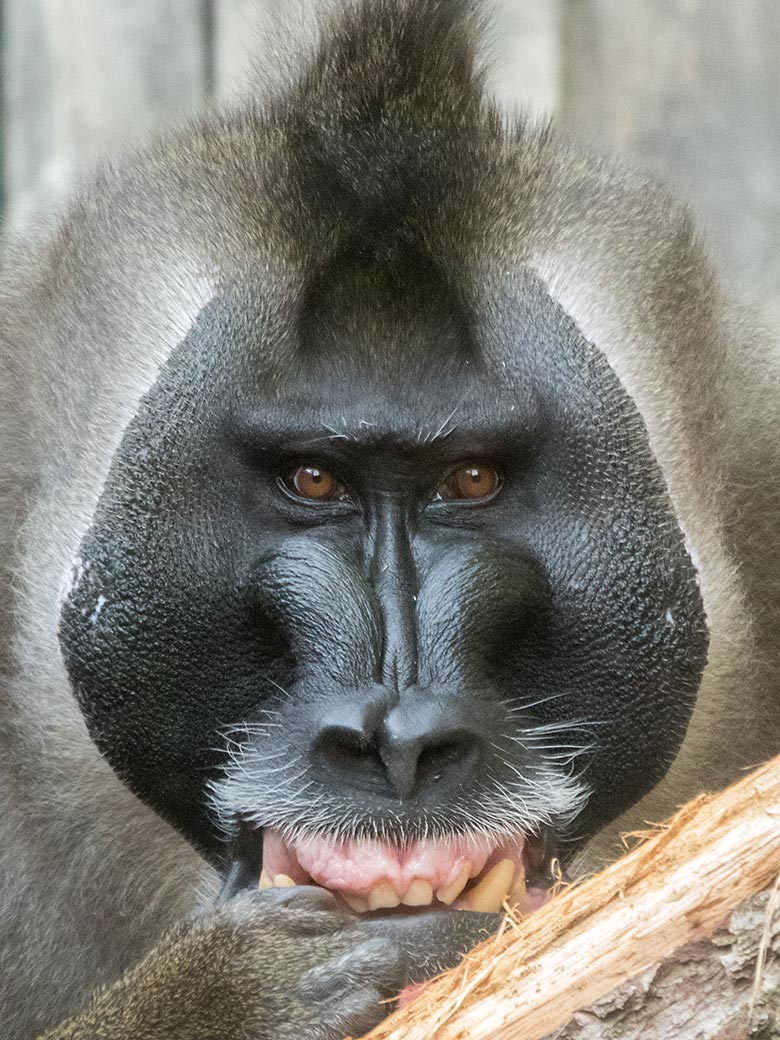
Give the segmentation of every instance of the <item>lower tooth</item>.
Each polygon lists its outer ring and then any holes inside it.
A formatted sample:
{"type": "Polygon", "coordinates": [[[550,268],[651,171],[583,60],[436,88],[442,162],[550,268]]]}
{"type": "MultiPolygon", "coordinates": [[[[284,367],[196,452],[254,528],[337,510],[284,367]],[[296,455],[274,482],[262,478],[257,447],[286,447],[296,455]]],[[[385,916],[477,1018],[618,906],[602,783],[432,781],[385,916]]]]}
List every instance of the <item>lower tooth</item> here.
{"type": "Polygon", "coordinates": [[[277,874],[273,880],[273,886],[278,888],[281,887],[290,887],[295,886],[295,881],[289,876],[282,874],[277,874]]]}
{"type": "Polygon", "coordinates": [[[515,863],[509,859],[504,859],[495,865],[478,884],[464,895],[462,902],[465,909],[477,912],[486,912],[495,913],[501,910],[503,903],[512,884],[516,868],[515,863]]]}
{"type": "Polygon", "coordinates": [[[366,898],[348,893],[343,892],[339,893],[351,909],[357,913],[366,913],[369,909],[369,904],[366,898]]]}
{"type": "Polygon", "coordinates": [[[507,897],[509,903],[520,908],[524,902],[527,894],[526,881],[526,875],[524,865],[520,864],[507,897]]]}
{"type": "Polygon", "coordinates": [[[400,897],[393,887],[388,883],[380,883],[371,890],[368,895],[368,906],[370,910],[374,910],[397,907],[401,901],[400,897]]]}
{"type": "Polygon", "coordinates": [[[265,890],[269,889],[273,887],[273,882],[265,869],[263,869],[261,873],[258,886],[260,890],[265,890]]]}
{"type": "Polygon", "coordinates": [[[436,892],[436,897],[441,902],[450,905],[460,894],[468,881],[470,874],[468,867],[464,867],[460,874],[449,885],[439,888],[436,892]]]}
{"type": "Polygon", "coordinates": [[[402,902],[408,906],[419,906],[428,905],[432,902],[433,896],[433,889],[429,882],[419,878],[415,878],[412,882],[403,898],[402,902]]]}

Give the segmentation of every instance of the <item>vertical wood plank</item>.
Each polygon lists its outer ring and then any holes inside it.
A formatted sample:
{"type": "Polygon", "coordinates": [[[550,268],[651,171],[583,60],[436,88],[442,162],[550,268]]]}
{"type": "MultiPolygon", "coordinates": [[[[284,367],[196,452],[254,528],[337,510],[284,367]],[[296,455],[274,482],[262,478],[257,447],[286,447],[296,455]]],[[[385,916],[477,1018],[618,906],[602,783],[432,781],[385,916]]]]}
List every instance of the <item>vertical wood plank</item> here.
{"type": "Polygon", "coordinates": [[[692,205],[703,223],[726,276],[736,279],[749,296],[764,302],[771,317],[780,321],[780,3],[769,0],[564,0],[561,118],[566,128],[577,136],[616,151],[663,180],[692,205]]]}
{"type": "Polygon", "coordinates": [[[197,110],[203,103],[207,76],[200,0],[19,0],[5,0],[5,53],[8,115],[5,146],[5,161],[10,223],[18,222],[45,199],[58,194],[101,155],[134,143],[156,128],[174,122],[197,110]]]}
{"type": "MultiPolygon", "coordinates": [[[[254,64],[260,57],[264,37],[269,28],[279,21],[285,5],[278,0],[217,0],[214,9],[214,90],[217,101],[227,101],[246,92],[251,81],[254,64]]],[[[289,0],[290,6],[298,0],[289,0]]]]}
{"type": "Polygon", "coordinates": [[[4,27],[3,44],[5,124],[3,142],[3,174],[5,189],[5,212],[11,223],[28,209],[27,201],[31,196],[44,194],[54,178],[51,163],[52,114],[50,105],[51,91],[51,70],[45,31],[42,5],[34,0],[6,0],[3,9],[4,27]]]}
{"type": "Polygon", "coordinates": [[[560,0],[502,0],[490,8],[495,18],[495,28],[492,33],[486,57],[491,68],[490,81],[493,91],[501,104],[509,109],[519,107],[533,117],[548,118],[559,102],[560,82],[561,40],[560,36],[561,22],[560,0]]]}

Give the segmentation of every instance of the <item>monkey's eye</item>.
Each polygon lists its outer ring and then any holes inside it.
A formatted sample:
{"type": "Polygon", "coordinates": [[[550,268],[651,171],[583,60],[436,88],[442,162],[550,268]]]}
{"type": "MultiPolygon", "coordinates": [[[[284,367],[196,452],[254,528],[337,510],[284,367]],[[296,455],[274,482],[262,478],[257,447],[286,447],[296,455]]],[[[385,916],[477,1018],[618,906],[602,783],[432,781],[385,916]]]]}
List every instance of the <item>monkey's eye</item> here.
{"type": "Polygon", "coordinates": [[[348,501],[350,497],[348,490],[332,473],[316,465],[300,465],[278,480],[281,486],[290,496],[310,502],[327,502],[348,501]]]}
{"type": "Polygon", "coordinates": [[[467,463],[452,470],[439,485],[433,498],[433,502],[460,501],[478,502],[490,499],[501,487],[501,478],[498,472],[493,466],[479,463],[467,463]]]}

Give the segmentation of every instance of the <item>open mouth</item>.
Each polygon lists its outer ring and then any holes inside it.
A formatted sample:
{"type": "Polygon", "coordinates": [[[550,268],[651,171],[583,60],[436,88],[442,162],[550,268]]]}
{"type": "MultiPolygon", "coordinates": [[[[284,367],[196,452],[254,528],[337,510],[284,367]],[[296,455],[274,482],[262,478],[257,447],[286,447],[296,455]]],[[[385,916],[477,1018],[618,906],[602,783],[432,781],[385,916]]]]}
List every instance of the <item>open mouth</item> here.
{"type": "Polygon", "coordinates": [[[262,832],[254,831],[244,846],[245,865],[241,870],[241,888],[256,884],[262,889],[294,885],[316,885],[332,892],[356,914],[410,913],[442,909],[497,913],[507,904],[520,914],[527,914],[547,902],[554,877],[554,852],[551,833],[499,841],[470,836],[415,840],[397,844],[373,839],[338,840],[327,836],[311,836],[285,840],[279,831],[269,827],[262,832]]]}

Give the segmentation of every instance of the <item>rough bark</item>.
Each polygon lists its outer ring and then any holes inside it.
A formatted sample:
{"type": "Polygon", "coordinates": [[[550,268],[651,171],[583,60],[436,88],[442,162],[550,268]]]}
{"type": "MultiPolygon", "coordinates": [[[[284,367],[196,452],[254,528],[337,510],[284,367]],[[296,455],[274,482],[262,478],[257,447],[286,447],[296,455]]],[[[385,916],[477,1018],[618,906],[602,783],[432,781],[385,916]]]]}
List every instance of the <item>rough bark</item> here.
{"type": "Polygon", "coordinates": [[[477,949],[455,970],[429,986],[419,998],[370,1033],[371,1040],[536,1040],[551,1035],[560,1040],[613,1040],[636,1037],[645,1040],[734,1040],[749,1036],[763,1040],[780,1037],[779,885],[780,873],[780,761],[778,757],[716,796],[700,796],[642,839],[632,851],[595,877],[565,889],[545,907],[523,920],[508,919],[502,932],[477,949]],[[750,1027],[748,1017],[758,948],[763,952],[750,1027]],[[772,895],[744,903],[772,886],[772,895]]]}
{"type": "Polygon", "coordinates": [[[549,1036],[547,1040],[710,1040],[776,1040],[780,1035],[780,915],[769,908],[770,892],[746,901],[710,939],[684,946],[667,959],[592,1004],[590,1008],[576,1013],[570,1023],[549,1036]],[[767,924],[771,920],[763,965],[757,973],[759,953],[767,924]]]}

